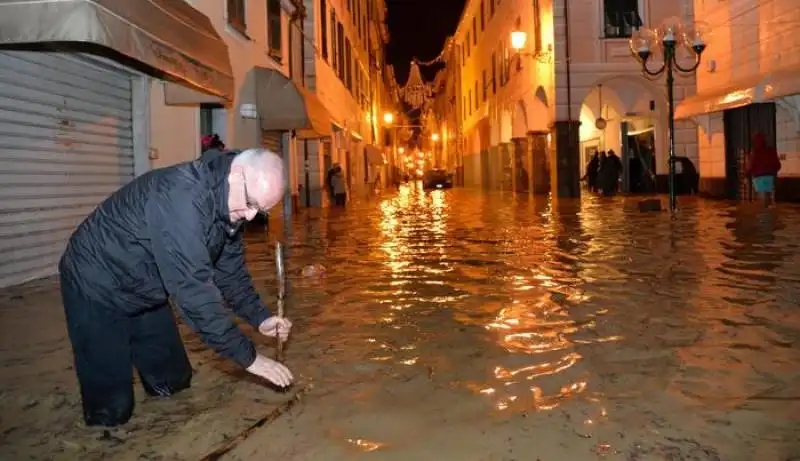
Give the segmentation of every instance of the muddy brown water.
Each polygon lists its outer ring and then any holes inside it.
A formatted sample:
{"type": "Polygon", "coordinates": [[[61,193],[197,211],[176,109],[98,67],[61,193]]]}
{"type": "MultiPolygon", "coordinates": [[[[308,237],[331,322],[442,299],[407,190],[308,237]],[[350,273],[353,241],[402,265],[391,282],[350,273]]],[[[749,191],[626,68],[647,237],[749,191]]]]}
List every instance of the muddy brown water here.
{"type": "MultiPolygon", "coordinates": [[[[270,303],[275,295],[273,240],[285,241],[289,285],[286,309],[296,326],[286,351],[287,361],[302,384],[314,384],[301,405],[241,443],[226,459],[334,460],[339,459],[402,460],[800,460],[800,339],[798,243],[800,208],[787,204],[766,212],[754,206],[683,198],[677,220],[664,213],[640,213],[635,198],[558,201],[458,190],[426,192],[406,187],[395,194],[357,203],[344,210],[324,210],[300,217],[288,227],[275,220],[268,236],[255,231],[248,233],[248,259],[256,285],[270,303]],[[324,277],[303,277],[302,268],[315,262],[328,268],[324,277]]],[[[142,400],[127,436],[115,447],[79,432],[74,383],[58,300],[44,288],[19,298],[5,296],[0,314],[3,390],[0,396],[2,447],[26,459],[128,459],[192,459],[287,399],[215,359],[191,336],[186,337],[198,375],[192,391],[171,402],[142,400]]],[[[272,355],[271,343],[260,340],[259,348],[272,355]]]]}

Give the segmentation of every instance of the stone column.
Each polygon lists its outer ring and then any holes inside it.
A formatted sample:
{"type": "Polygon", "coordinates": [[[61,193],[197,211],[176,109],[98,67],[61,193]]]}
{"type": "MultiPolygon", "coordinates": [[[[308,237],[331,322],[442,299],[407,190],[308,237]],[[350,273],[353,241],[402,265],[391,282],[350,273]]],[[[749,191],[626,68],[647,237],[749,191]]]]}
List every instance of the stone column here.
{"type": "Polygon", "coordinates": [[[580,178],[579,131],[580,121],[557,121],[551,126],[552,142],[550,147],[551,185],[553,194],[559,197],[568,198],[575,198],[580,197],[580,178]]]}
{"type": "Polygon", "coordinates": [[[532,178],[531,183],[531,189],[534,195],[545,195],[551,192],[551,172],[547,142],[547,132],[538,131],[538,132],[528,132],[531,155],[532,166],[531,171],[532,178]]]}

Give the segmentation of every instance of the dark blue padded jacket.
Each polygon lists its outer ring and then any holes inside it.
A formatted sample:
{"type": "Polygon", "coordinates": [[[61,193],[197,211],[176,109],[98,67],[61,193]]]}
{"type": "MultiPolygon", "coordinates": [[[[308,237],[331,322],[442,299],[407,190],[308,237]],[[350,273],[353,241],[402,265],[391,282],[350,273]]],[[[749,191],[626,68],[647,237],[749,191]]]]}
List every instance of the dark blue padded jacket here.
{"type": "Polygon", "coordinates": [[[172,298],[184,320],[215,351],[244,367],[251,365],[256,355],[253,343],[236,325],[225,305],[226,299],[235,314],[255,327],[271,315],[255,290],[245,265],[242,229],[230,223],[228,207],[228,178],[234,154],[215,155],[211,160],[189,162],[148,172],[120,189],[98,206],[75,231],[59,264],[60,273],[90,298],[127,315],[134,315],[164,304],[172,298]]]}

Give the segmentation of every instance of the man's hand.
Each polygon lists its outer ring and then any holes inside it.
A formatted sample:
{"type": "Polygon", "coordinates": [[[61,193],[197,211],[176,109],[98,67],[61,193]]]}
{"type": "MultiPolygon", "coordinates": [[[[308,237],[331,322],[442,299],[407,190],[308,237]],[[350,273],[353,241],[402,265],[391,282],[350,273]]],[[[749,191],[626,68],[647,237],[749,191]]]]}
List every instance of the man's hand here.
{"type": "Polygon", "coordinates": [[[271,337],[276,337],[276,334],[282,342],[287,340],[292,326],[292,323],[288,319],[276,316],[272,316],[262,322],[258,329],[261,334],[271,337]]]}
{"type": "Polygon", "coordinates": [[[265,379],[280,387],[288,387],[294,380],[293,376],[289,369],[280,363],[257,354],[254,361],[246,370],[249,372],[265,379]]]}

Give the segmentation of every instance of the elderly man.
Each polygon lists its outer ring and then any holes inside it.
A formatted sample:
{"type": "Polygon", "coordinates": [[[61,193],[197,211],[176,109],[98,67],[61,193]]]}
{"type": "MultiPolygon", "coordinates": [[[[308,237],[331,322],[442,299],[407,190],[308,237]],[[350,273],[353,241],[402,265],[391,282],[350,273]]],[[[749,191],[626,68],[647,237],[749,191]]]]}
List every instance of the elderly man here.
{"type": "Polygon", "coordinates": [[[241,223],[278,203],[284,193],[284,172],[281,158],[266,150],[252,149],[218,156],[208,161],[197,161],[151,171],[128,184],[106,199],[75,231],[60,262],[62,296],[87,425],[115,426],[129,421],[134,408],[133,367],[137,369],[145,391],[152,396],[169,396],[190,386],[192,371],[167,298],[172,297],[183,319],[214,351],[278,386],[288,386],[294,378],[286,367],[257,353],[251,340],[237,327],[224,305],[226,300],[235,314],[266,335],[287,338],[292,324],[288,320],[272,316],[255,291],[245,267],[241,223]]]}

